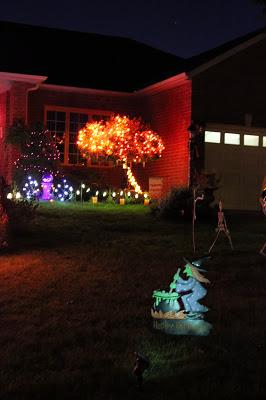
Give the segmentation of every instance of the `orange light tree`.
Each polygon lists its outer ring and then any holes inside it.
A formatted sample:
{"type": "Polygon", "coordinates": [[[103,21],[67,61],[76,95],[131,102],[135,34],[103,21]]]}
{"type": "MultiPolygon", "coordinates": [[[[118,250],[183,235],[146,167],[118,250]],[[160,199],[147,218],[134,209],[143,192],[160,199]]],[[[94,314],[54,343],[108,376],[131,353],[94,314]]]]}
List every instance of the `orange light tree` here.
{"type": "Polygon", "coordinates": [[[84,158],[100,158],[113,159],[122,163],[124,169],[126,169],[128,180],[131,185],[137,193],[143,193],[133,174],[130,166],[134,163],[145,163],[149,160],[161,157],[164,146],[162,140],[158,134],[151,130],[148,126],[144,124],[140,118],[130,118],[126,116],[114,115],[108,121],[88,122],[83,129],[79,131],[77,144],[84,158]]]}

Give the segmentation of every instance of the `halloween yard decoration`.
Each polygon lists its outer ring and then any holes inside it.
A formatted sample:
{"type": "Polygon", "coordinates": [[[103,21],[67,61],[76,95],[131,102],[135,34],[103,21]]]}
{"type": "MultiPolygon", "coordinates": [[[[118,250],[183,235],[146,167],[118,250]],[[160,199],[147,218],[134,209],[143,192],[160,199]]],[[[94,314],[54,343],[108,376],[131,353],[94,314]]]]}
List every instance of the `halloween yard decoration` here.
{"type": "Polygon", "coordinates": [[[41,199],[44,200],[48,200],[48,201],[52,199],[52,191],[53,179],[53,175],[49,173],[47,173],[42,176],[42,187],[43,191],[41,199]]]}
{"type": "Polygon", "coordinates": [[[228,239],[232,250],[233,250],[233,246],[229,230],[228,229],[226,221],[223,210],[222,202],[220,200],[219,202],[218,221],[218,225],[216,229],[217,234],[209,250],[209,254],[210,253],[214,246],[221,232],[225,232],[224,233],[228,239]]]}
{"type": "Polygon", "coordinates": [[[198,196],[197,193],[196,188],[194,188],[193,191],[193,206],[192,223],[192,234],[193,248],[194,254],[196,250],[195,237],[195,230],[196,212],[196,207],[197,201],[202,200],[204,199],[204,195],[202,192],[202,194],[198,196]]]}
{"type": "Polygon", "coordinates": [[[177,272],[174,276],[168,292],[157,290],[153,292],[154,303],[151,312],[153,319],[153,327],[156,329],[168,334],[179,335],[187,335],[208,336],[212,325],[204,320],[204,315],[209,309],[198,301],[206,295],[207,291],[201,283],[208,284],[211,282],[200,273],[205,270],[199,268],[208,257],[204,257],[191,262],[184,257],[185,264],[182,268],[178,268],[177,272]]]}
{"type": "Polygon", "coordinates": [[[135,357],[135,361],[133,369],[133,375],[136,376],[138,385],[138,387],[141,391],[143,383],[143,374],[149,367],[149,362],[148,358],[136,352],[134,353],[135,357]]]}

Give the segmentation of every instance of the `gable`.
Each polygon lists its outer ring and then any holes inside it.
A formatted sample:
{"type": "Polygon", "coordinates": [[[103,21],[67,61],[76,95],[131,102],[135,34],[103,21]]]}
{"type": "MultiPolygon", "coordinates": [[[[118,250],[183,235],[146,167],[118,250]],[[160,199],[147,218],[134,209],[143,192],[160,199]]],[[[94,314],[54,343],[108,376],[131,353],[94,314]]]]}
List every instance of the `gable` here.
{"type": "Polygon", "coordinates": [[[193,85],[193,116],[197,119],[199,118],[209,122],[220,122],[238,124],[244,124],[245,114],[253,114],[253,126],[266,126],[266,115],[264,102],[266,86],[266,39],[263,39],[229,57],[196,75],[192,77],[193,85]]]}

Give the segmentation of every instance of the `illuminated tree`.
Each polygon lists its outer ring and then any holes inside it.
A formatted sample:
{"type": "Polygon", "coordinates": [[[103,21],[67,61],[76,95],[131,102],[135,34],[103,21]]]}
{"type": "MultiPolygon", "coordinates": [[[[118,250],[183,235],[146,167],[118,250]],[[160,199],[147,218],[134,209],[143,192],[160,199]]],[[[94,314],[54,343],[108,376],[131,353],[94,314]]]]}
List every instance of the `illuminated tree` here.
{"type": "Polygon", "coordinates": [[[138,118],[130,118],[126,116],[117,115],[112,117],[107,121],[103,121],[87,123],[85,127],[79,131],[77,144],[82,154],[86,158],[97,158],[102,157],[115,160],[122,163],[123,168],[127,170],[127,176],[130,183],[138,193],[142,193],[141,189],[133,175],[132,171],[129,164],[136,163],[144,163],[149,160],[159,158],[164,148],[162,141],[159,135],[150,129],[138,118]]]}
{"type": "Polygon", "coordinates": [[[21,154],[19,158],[14,163],[16,167],[18,173],[21,175],[20,178],[24,178],[28,173],[33,174],[34,177],[39,178],[46,173],[58,174],[58,164],[60,155],[56,145],[55,139],[48,130],[41,129],[32,130],[28,133],[26,142],[21,150],[21,154]]]}

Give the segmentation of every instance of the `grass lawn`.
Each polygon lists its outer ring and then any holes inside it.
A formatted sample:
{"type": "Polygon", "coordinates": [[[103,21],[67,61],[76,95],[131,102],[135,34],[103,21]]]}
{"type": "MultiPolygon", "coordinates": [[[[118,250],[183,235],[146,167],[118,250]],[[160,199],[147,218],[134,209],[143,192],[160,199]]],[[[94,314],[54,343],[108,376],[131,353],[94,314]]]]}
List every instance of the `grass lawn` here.
{"type": "MultiPolygon", "coordinates": [[[[167,289],[178,266],[182,265],[182,256],[192,257],[191,225],[155,220],[143,206],[127,206],[123,207],[62,204],[41,204],[37,217],[29,233],[15,237],[10,253],[0,255],[0,344],[1,348],[0,367],[0,400],[23,399],[27,400],[48,399],[162,399],[180,398],[185,399],[231,399],[239,397],[253,399],[265,397],[266,355],[265,349],[266,259],[257,253],[265,239],[265,222],[262,216],[226,216],[235,249],[232,253],[227,239],[221,236],[213,250],[213,260],[206,265],[209,272],[205,274],[211,281],[207,296],[203,301],[210,309],[207,320],[214,325],[210,337],[169,336],[153,330],[150,314],[153,289],[167,289]],[[148,356],[151,364],[145,376],[143,391],[138,392],[132,371],[135,350],[148,356]]],[[[196,229],[198,256],[207,251],[214,237],[214,225],[197,224],[196,229]]]]}

